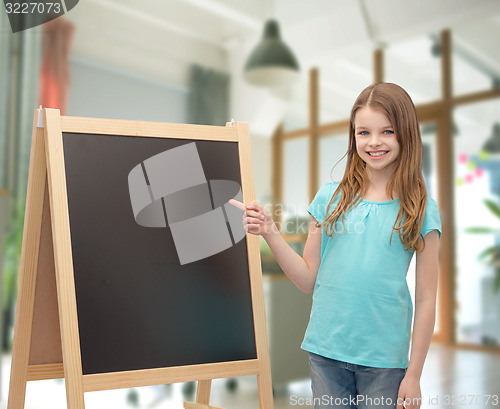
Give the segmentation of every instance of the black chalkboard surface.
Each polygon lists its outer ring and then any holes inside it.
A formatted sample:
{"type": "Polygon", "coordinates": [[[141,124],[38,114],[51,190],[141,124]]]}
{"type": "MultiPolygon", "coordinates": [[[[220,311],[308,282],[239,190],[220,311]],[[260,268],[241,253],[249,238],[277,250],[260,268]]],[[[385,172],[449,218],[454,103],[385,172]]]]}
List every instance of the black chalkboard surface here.
{"type": "Polygon", "coordinates": [[[127,175],[134,166],[159,153],[195,141],[206,179],[232,180],[241,186],[238,142],[194,140],[75,133],[63,132],[63,143],[77,308],[83,375],[250,359],[257,358],[256,349],[246,239],[242,240],[226,250],[194,262],[181,265],[169,227],[145,227],[137,224],[131,207],[127,175]]]}

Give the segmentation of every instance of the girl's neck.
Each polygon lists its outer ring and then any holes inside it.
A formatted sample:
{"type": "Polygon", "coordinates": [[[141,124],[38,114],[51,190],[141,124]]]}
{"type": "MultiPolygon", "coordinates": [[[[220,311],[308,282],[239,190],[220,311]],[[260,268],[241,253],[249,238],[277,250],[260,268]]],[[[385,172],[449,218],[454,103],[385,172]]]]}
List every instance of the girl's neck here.
{"type": "Polygon", "coordinates": [[[368,187],[365,194],[364,193],[363,199],[371,201],[375,201],[380,202],[392,200],[398,198],[399,196],[395,190],[393,190],[392,195],[392,197],[387,196],[386,189],[385,185],[381,188],[368,187]]]}
{"type": "MultiPolygon", "coordinates": [[[[369,184],[366,189],[366,192],[364,196],[364,200],[373,200],[377,201],[390,200],[391,198],[387,196],[387,186],[389,179],[388,175],[380,174],[374,174],[372,173],[369,177],[369,184]]],[[[392,199],[398,198],[398,192],[394,189],[392,193],[393,196],[392,199]]]]}

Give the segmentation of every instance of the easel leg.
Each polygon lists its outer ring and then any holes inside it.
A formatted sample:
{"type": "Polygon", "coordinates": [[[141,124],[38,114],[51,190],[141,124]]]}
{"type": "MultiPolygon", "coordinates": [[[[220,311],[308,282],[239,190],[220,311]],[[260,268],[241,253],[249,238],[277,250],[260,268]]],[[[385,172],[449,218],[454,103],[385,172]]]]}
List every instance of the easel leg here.
{"type": "Polygon", "coordinates": [[[192,402],[184,401],[184,409],[221,409],[209,406],[210,395],[211,385],[211,380],[200,380],[198,382],[196,398],[196,403],[192,402]]]}
{"type": "Polygon", "coordinates": [[[18,298],[16,311],[15,328],[11,366],[10,382],[7,409],[24,409],[26,390],[31,339],[31,327],[34,305],[36,274],[36,268],[29,271],[21,267],[20,272],[18,298]]]}
{"type": "Polygon", "coordinates": [[[209,404],[211,388],[211,380],[203,380],[198,382],[196,399],[196,403],[198,403],[207,405],[209,404]]]}
{"type": "Polygon", "coordinates": [[[261,374],[257,375],[257,379],[259,395],[259,401],[260,409],[273,409],[274,407],[272,385],[271,374],[269,366],[267,366],[267,370],[263,368],[261,374]]]}
{"type": "Polygon", "coordinates": [[[67,402],[68,409],[84,409],[84,399],[81,354],[78,326],[75,286],[73,272],[70,234],[68,221],[61,220],[62,215],[69,215],[67,197],[63,192],[65,188],[65,170],[63,156],[58,154],[63,151],[60,111],[55,109],[44,109],[44,136],[46,159],[46,168],[49,192],[50,207],[54,248],[54,256],[59,316],[67,402]]]}
{"type": "Polygon", "coordinates": [[[23,234],[23,239],[21,259],[19,271],[18,294],[16,313],[9,393],[7,409],[24,409],[30,350],[36,283],[44,194],[46,175],[44,141],[44,129],[37,127],[38,112],[36,109],[34,117],[28,186],[25,213],[25,226],[23,234]]]}

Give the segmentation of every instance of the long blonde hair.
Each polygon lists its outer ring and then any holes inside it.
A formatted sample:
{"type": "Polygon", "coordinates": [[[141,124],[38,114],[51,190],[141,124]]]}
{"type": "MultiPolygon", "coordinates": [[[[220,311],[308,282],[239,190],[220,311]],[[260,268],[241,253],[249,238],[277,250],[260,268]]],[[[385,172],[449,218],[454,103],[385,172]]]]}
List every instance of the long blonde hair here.
{"type": "Polygon", "coordinates": [[[326,224],[326,234],[331,237],[335,231],[336,222],[342,215],[342,223],[344,223],[346,213],[360,202],[366,193],[368,185],[368,179],[365,170],[366,164],[357,153],[355,135],[355,116],[360,108],[369,107],[385,114],[391,122],[400,147],[400,152],[396,162],[396,167],[388,182],[386,189],[388,196],[392,198],[394,187],[399,194],[400,209],[391,233],[390,242],[392,242],[392,235],[396,229],[406,250],[412,249],[420,253],[425,247],[425,241],[421,233],[427,200],[427,193],[422,171],[422,141],[415,107],[408,93],[401,87],[392,83],[379,83],[365,88],[355,101],[350,115],[349,144],[347,154],[347,163],[343,178],[333,195],[326,210],[327,215],[338,194],[342,193],[338,203],[331,215],[323,223],[317,224],[317,228],[326,224]],[[359,196],[354,203],[357,192],[359,196]],[[424,246],[420,249],[422,241],[424,246]]]}

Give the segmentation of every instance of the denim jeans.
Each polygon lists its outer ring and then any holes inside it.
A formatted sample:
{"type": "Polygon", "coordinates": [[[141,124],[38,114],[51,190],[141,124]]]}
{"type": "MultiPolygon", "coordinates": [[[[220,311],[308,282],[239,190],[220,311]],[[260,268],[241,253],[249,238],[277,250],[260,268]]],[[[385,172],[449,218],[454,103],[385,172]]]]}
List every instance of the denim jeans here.
{"type": "Polygon", "coordinates": [[[315,409],[332,408],[355,409],[367,409],[396,408],[399,386],[406,373],[407,368],[379,368],[353,364],[325,357],[309,352],[309,361],[314,405],[315,409]]]}

